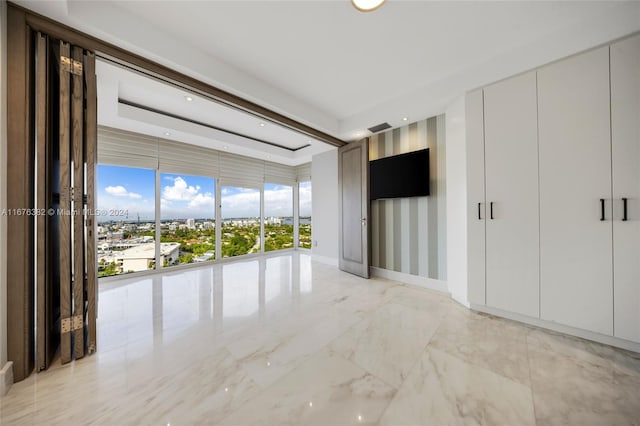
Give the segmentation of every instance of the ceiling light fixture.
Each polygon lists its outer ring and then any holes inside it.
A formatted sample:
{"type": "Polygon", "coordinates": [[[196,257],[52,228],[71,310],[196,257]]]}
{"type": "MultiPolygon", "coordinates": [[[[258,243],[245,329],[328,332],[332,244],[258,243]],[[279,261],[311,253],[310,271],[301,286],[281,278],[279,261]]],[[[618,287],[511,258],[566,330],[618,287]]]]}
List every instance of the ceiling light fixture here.
{"type": "Polygon", "coordinates": [[[193,97],[189,96],[185,96],[186,101],[190,102],[193,101],[193,97]]]}
{"type": "Polygon", "coordinates": [[[172,134],[169,132],[164,132],[165,137],[166,136],[170,136],[172,134]]]}
{"type": "Polygon", "coordinates": [[[265,125],[265,123],[261,122],[259,124],[260,127],[264,127],[265,125]]]}
{"type": "Polygon", "coordinates": [[[385,0],[352,0],[353,6],[358,10],[362,12],[368,12],[373,11],[377,9],[382,6],[385,2],[385,0]]]}
{"type": "Polygon", "coordinates": [[[404,117],[403,116],[402,121],[407,121],[408,119],[408,117],[404,117]]]}

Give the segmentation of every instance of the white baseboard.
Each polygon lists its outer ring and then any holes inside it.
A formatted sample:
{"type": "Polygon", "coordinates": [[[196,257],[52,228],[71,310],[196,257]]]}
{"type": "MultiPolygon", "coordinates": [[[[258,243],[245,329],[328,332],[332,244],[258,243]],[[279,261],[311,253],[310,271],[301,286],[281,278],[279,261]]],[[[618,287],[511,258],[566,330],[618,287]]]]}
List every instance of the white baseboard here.
{"type": "Polygon", "coordinates": [[[481,305],[471,304],[471,309],[502,317],[527,324],[555,331],[577,337],[601,343],[631,351],[640,353],[640,343],[637,343],[622,339],[572,327],[544,320],[502,310],[481,305]]]}
{"type": "Polygon", "coordinates": [[[370,271],[373,276],[394,280],[406,284],[428,289],[443,292],[449,294],[446,281],[438,280],[420,276],[384,269],[371,266],[370,271]]]}
{"type": "Polygon", "coordinates": [[[451,298],[456,302],[465,307],[469,309],[471,309],[471,306],[469,302],[465,299],[461,297],[454,293],[451,293],[451,298]]]}
{"type": "Polygon", "coordinates": [[[312,254],[312,260],[325,264],[332,266],[338,267],[338,260],[339,259],[330,257],[314,254],[312,254]]]}
{"type": "Polygon", "coordinates": [[[9,360],[0,371],[0,397],[6,395],[13,383],[13,362],[9,360]]]}

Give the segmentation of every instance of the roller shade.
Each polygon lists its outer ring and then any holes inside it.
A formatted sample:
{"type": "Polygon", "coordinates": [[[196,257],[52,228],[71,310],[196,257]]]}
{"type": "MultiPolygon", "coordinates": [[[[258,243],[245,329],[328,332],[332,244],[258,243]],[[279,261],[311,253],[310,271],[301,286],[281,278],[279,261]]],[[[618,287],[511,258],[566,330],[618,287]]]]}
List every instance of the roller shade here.
{"type": "Polygon", "coordinates": [[[99,127],[97,147],[98,155],[98,163],[111,165],[155,169],[158,167],[158,145],[157,138],[150,137],[130,132],[104,127],[99,127]]]}
{"type": "Polygon", "coordinates": [[[222,152],[221,151],[219,162],[219,173],[220,185],[241,187],[248,188],[262,188],[264,181],[264,169],[265,171],[264,161],[222,152]]]}
{"type": "Polygon", "coordinates": [[[311,163],[306,163],[295,167],[296,180],[299,182],[311,181],[311,163]]]}
{"type": "Polygon", "coordinates": [[[219,152],[215,150],[205,148],[189,144],[182,143],[164,140],[159,140],[159,170],[164,172],[217,177],[219,174],[219,152]]]}
{"type": "Polygon", "coordinates": [[[270,162],[264,161],[264,182],[270,183],[285,184],[289,185],[293,184],[296,180],[296,168],[286,165],[270,162]]]}
{"type": "Polygon", "coordinates": [[[207,176],[217,178],[221,185],[251,188],[261,188],[265,182],[290,185],[297,181],[309,181],[311,177],[311,163],[294,167],[210,149],[190,144],[166,140],[102,126],[98,130],[98,164],[157,169],[163,172],[207,176]]]}

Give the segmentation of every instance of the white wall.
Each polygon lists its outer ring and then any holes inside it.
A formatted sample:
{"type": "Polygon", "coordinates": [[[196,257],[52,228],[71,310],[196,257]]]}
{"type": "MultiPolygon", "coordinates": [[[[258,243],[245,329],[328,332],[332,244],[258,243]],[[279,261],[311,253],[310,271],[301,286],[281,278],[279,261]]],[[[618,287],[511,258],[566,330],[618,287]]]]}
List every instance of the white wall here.
{"type": "Polygon", "coordinates": [[[337,148],[327,152],[313,156],[312,164],[312,254],[317,259],[337,265],[339,252],[338,241],[338,198],[339,194],[338,187],[338,153],[337,148]]]}
{"type": "Polygon", "coordinates": [[[466,197],[466,147],[465,124],[465,101],[463,95],[447,108],[445,115],[446,125],[446,203],[447,251],[447,277],[449,290],[453,298],[460,303],[468,306],[467,295],[467,254],[466,197]]]}
{"type": "MultiPolygon", "coordinates": [[[[7,163],[6,159],[7,147],[7,128],[6,93],[7,89],[6,76],[6,56],[7,52],[6,45],[7,5],[5,0],[0,0],[0,44],[1,48],[0,61],[0,82],[1,86],[0,115],[0,210],[4,210],[6,206],[7,195],[6,186],[6,175],[7,163]]],[[[7,365],[7,323],[6,272],[7,266],[6,262],[7,240],[6,235],[7,217],[0,214],[0,396],[5,394],[13,380],[11,365],[7,365]]]]}

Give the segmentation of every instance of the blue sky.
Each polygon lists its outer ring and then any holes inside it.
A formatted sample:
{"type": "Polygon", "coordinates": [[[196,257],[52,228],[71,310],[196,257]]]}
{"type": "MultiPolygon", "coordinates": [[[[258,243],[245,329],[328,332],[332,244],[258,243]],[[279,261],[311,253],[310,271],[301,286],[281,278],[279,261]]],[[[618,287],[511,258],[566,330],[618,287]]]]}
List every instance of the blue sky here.
{"type": "Polygon", "coordinates": [[[128,210],[128,216],[106,217],[102,216],[97,220],[117,220],[136,219],[138,214],[142,220],[149,220],[154,218],[155,202],[155,170],[99,165],[97,176],[97,209],[102,210],[119,209],[128,210]]]}
{"type": "MultiPolygon", "coordinates": [[[[136,219],[139,215],[141,220],[153,220],[155,207],[155,170],[99,165],[97,176],[98,200],[98,210],[128,210],[128,216],[120,217],[102,217],[98,220],[117,220],[136,219]]],[[[213,178],[179,174],[161,173],[161,219],[215,218],[215,182],[213,178]]],[[[222,187],[222,218],[251,217],[258,217],[260,213],[259,190],[228,187],[222,187]]],[[[292,216],[293,212],[292,202],[293,198],[292,187],[270,184],[265,184],[265,216],[292,216]]],[[[302,183],[300,187],[300,216],[309,216],[311,212],[311,183],[302,183]]]]}
{"type": "Polygon", "coordinates": [[[215,220],[215,179],[208,177],[193,176],[182,174],[177,174],[161,173],[161,219],[209,218],[215,220]]]}

